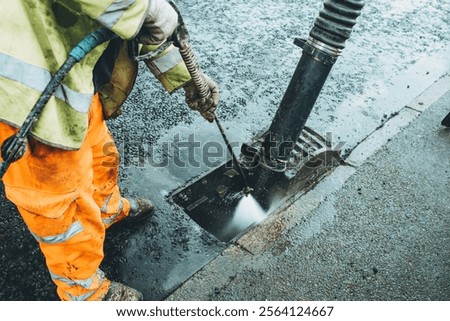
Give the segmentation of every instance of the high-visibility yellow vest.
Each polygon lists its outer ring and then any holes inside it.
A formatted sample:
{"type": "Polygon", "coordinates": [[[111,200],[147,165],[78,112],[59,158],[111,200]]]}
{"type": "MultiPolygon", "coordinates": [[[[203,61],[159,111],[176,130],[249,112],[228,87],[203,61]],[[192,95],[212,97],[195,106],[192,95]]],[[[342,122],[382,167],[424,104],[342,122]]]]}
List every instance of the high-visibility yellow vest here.
{"type": "MultiPolygon", "coordinates": [[[[33,0],[0,0],[1,11],[0,26],[0,120],[15,126],[20,127],[52,76],[66,60],[71,49],[88,34],[102,26],[109,28],[124,39],[131,39],[137,34],[142,24],[148,5],[147,0],[33,0]]],[[[103,44],[95,49],[82,61],[74,66],[48,103],[32,130],[33,136],[47,144],[69,150],[78,149],[84,139],[87,128],[87,115],[94,90],[91,71],[107,44],[103,44]]]]}

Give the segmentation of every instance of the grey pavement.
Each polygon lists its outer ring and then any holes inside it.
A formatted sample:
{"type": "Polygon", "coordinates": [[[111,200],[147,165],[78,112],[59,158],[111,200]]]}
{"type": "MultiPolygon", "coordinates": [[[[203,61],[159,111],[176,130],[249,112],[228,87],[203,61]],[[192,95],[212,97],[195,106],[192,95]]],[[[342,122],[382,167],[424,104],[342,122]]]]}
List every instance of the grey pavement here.
{"type": "Polygon", "coordinates": [[[450,109],[450,95],[448,76],[441,79],[355,148],[347,159],[348,165],[339,167],[312,190],[298,198],[291,206],[270,216],[266,221],[255,227],[176,290],[167,300],[274,300],[322,300],[395,301],[399,300],[450,301],[450,131],[439,124],[450,109]]]}

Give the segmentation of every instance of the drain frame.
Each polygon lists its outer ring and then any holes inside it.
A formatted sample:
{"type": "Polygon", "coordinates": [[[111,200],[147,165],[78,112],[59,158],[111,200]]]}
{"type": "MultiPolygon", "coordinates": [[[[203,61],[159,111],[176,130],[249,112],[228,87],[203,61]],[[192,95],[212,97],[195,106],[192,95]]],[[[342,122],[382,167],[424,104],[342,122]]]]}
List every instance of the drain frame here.
{"type": "MultiPolygon", "coordinates": [[[[250,185],[255,191],[251,193],[268,216],[282,204],[286,204],[292,196],[305,191],[313,187],[330,171],[342,163],[339,150],[332,148],[330,142],[309,127],[305,127],[294,147],[292,155],[287,161],[283,169],[275,168],[264,162],[264,158],[256,157],[259,161],[248,166],[244,160],[248,160],[248,155],[240,154],[244,172],[250,185]]],[[[169,200],[178,207],[201,227],[221,242],[233,242],[258,223],[259,221],[252,222],[238,230],[231,231],[227,228],[233,219],[234,213],[240,199],[244,197],[243,190],[246,186],[245,181],[234,164],[232,158],[217,168],[190,182],[170,194],[169,200]]],[[[261,151],[265,132],[256,137],[252,142],[242,145],[241,150],[261,151]]]]}

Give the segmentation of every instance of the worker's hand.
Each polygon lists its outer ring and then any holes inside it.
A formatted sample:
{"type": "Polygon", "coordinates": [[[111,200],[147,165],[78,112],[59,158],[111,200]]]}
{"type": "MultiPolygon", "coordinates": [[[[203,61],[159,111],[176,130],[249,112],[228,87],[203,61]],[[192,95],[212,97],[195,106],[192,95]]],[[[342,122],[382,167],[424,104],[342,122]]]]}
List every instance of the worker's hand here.
{"type": "Polygon", "coordinates": [[[189,107],[194,110],[199,111],[204,118],[210,122],[213,122],[215,118],[215,110],[219,102],[220,95],[218,85],[211,79],[208,76],[204,75],[203,76],[210,90],[211,94],[208,98],[200,98],[197,90],[192,82],[191,82],[184,86],[185,91],[185,95],[186,101],[189,107]]]}
{"type": "Polygon", "coordinates": [[[138,36],[138,41],[145,45],[159,45],[172,35],[178,24],[178,15],[171,5],[165,0],[148,0],[149,2],[147,16],[145,17],[143,25],[138,36]]]}

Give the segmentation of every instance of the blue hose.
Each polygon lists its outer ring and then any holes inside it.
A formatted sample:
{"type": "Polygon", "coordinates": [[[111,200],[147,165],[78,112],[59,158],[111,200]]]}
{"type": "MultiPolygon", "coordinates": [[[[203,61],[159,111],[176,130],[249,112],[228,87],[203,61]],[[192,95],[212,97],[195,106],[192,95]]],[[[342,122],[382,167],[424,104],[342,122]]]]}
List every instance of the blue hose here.
{"type": "Polygon", "coordinates": [[[102,28],[93,32],[84,38],[77,46],[73,48],[69,54],[69,56],[75,58],[77,62],[81,61],[84,57],[96,47],[101,44],[112,39],[117,37],[117,35],[108,29],[102,28]]]}

